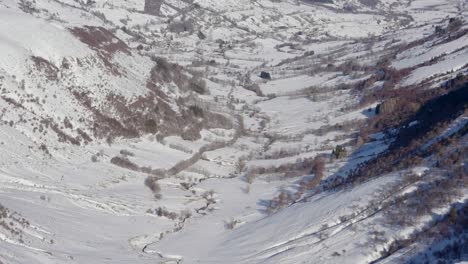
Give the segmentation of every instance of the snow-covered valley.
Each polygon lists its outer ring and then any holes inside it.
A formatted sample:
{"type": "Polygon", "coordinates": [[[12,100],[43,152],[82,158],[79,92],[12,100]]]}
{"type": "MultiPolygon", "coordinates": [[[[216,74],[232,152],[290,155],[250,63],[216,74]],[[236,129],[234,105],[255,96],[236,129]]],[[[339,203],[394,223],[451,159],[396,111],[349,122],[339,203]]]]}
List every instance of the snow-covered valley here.
{"type": "Polygon", "coordinates": [[[329,0],[222,0],[0,0],[0,223],[0,263],[398,263],[453,263],[468,261],[467,202],[468,160],[468,3],[463,0],[329,0]]]}

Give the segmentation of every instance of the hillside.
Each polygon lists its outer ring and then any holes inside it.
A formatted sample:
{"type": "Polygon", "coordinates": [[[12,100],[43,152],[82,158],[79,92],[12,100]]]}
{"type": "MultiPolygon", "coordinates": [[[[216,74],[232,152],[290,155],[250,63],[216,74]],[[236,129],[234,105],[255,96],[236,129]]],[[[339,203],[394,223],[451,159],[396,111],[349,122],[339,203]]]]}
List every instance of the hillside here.
{"type": "Polygon", "coordinates": [[[429,1],[425,0],[384,1],[380,0],[243,0],[239,1],[191,0],[4,0],[0,4],[0,147],[0,263],[379,263],[454,263],[468,261],[467,227],[468,69],[468,4],[462,0],[429,1]]]}

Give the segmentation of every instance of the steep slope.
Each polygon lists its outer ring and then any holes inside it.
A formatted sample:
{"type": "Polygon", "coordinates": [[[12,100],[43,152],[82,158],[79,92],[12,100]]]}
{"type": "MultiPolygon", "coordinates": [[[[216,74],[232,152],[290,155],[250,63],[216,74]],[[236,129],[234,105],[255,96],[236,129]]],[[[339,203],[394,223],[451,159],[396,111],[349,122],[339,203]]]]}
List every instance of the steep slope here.
{"type": "Polygon", "coordinates": [[[446,257],[455,261],[467,259],[464,253],[466,197],[467,54],[468,6],[463,0],[425,1],[267,1],[166,0],[148,8],[149,1],[4,0],[0,4],[0,146],[0,263],[344,263],[432,261],[446,257]]]}

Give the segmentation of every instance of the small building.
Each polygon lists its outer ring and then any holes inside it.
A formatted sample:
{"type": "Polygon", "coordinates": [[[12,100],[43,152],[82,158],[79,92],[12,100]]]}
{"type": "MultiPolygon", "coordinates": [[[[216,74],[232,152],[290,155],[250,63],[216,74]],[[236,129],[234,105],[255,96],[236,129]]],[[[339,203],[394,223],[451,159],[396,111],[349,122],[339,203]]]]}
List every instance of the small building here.
{"type": "Polygon", "coordinates": [[[260,74],[260,78],[265,79],[266,79],[270,80],[271,78],[271,74],[268,72],[262,71],[260,74]]]}

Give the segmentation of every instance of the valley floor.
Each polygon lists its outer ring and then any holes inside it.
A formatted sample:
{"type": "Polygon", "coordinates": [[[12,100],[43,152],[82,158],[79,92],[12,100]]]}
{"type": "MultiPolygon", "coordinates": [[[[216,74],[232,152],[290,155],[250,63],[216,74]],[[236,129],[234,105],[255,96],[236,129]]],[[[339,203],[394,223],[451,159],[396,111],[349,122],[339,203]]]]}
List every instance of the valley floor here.
{"type": "MultiPolygon", "coordinates": [[[[396,129],[373,131],[363,140],[364,127],[385,111],[384,100],[374,99],[363,103],[365,96],[382,90],[421,87],[436,90],[468,74],[468,5],[462,1],[337,1],[333,4],[286,1],[194,1],[166,1],[159,16],[143,14],[143,4],[138,1],[92,1],[88,4],[69,0],[37,1],[34,6],[25,7],[12,1],[0,1],[0,121],[0,263],[372,263],[402,263],[423,252],[433,261],[431,253],[445,248],[444,243],[431,247],[430,239],[421,235],[450,220],[453,227],[466,220],[466,151],[468,147],[466,103],[461,103],[463,111],[445,120],[444,129],[431,138],[421,137],[421,152],[449,138],[440,152],[423,157],[419,163],[377,174],[362,182],[346,182],[347,177],[362,163],[385,155],[399,138],[396,129]],[[167,123],[182,124],[173,134],[162,138],[150,132],[134,137],[120,136],[69,143],[97,127],[86,119],[102,115],[137,123],[147,111],[178,113],[156,124],[173,132],[167,123]],[[209,92],[198,93],[182,90],[176,76],[158,76],[156,109],[140,111],[135,102],[145,102],[146,90],[152,88],[157,55],[171,62],[183,66],[192,85],[203,86],[196,77],[200,74],[209,92]],[[427,208],[408,225],[388,221],[397,200],[410,194],[425,194],[426,189],[430,195],[448,197],[441,205],[427,208]],[[184,138],[191,125],[181,121],[185,109],[183,104],[189,104],[195,115],[188,122],[200,122],[200,137],[191,141],[184,138]],[[197,32],[171,32],[177,22],[192,19],[199,16],[197,32]],[[446,174],[456,179],[457,187],[450,186],[453,195],[430,189],[446,179],[446,174]],[[436,27],[449,30],[451,23],[447,17],[460,17],[460,24],[454,31],[435,34],[436,27]],[[99,27],[112,29],[111,41],[93,42],[86,38],[87,32],[105,39],[109,35],[99,27]],[[451,168],[439,164],[454,153],[461,153],[451,168]],[[122,97],[133,112],[119,112],[122,97]],[[422,242],[401,244],[416,233],[422,242]],[[206,119],[223,116],[232,126],[206,119]],[[271,79],[259,78],[262,71],[270,73],[271,79]],[[157,188],[148,183],[148,179],[157,179],[157,188]],[[328,188],[333,182],[340,182],[337,188],[328,188]],[[377,6],[366,5],[362,2],[378,2],[377,6]],[[384,71],[377,62],[387,63],[384,71]]],[[[402,130],[425,123],[421,119],[398,127],[402,130]]],[[[441,241],[457,241],[448,230],[441,241]]],[[[462,246],[456,261],[468,260],[462,246]]],[[[460,94],[466,96],[468,89],[465,82],[460,94]]],[[[459,234],[466,239],[466,225],[459,234]]]]}

